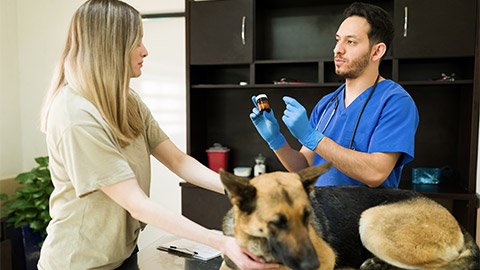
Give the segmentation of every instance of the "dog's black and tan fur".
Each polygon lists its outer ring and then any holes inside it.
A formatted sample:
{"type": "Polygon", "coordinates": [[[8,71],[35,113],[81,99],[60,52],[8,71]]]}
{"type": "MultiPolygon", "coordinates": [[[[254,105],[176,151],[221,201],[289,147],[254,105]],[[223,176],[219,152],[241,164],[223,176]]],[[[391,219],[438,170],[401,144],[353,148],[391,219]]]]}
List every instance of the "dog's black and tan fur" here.
{"type": "MultiPolygon", "coordinates": [[[[241,246],[268,262],[279,262],[284,269],[376,269],[404,269],[479,270],[479,249],[469,234],[462,230],[455,219],[445,208],[425,197],[412,191],[384,188],[374,189],[362,186],[312,187],[317,177],[330,168],[332,164],[326,164],[308,168],[297,173],[277,172],[261,175],[249,181],[221,170],[221,178],[231,200],[233,207],[224,218],[223,230],[226,235],[233,235],[241,246]]],[[[234,269],[238,268],[226,257],[221,269],[234,269]]]]}

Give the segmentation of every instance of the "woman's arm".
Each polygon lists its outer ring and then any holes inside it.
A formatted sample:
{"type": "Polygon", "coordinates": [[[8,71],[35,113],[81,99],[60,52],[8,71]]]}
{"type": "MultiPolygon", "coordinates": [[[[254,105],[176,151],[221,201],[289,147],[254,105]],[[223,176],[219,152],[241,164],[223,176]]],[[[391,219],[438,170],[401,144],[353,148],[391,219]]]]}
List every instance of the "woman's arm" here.
{"type": "Polygon", "coordinates": [[[224,194],[224,188],[222,183],[221,183],[219,175],[202,164],[176,147],[171,140],[165,140],[156,147],[152,152],[153,156],[170,170],[183,179],[193,184],[218,193],[224,194]]]}
{"type": "Polygon", "coordinates": [[[252,260],[245,254],[245,250],[238,246],[234,238],[218,234],[209,230],[174,212],[150,199],[140,188],[136,179],[132,178],[100,189],[114,201],[129,212],[134,218],[143,222],[154,226],[183,238],[189,239],[212,247],[218,250],[229,257],[242,269],[264,269],[278,266],[274,264],[264,264],[252,260]]]}

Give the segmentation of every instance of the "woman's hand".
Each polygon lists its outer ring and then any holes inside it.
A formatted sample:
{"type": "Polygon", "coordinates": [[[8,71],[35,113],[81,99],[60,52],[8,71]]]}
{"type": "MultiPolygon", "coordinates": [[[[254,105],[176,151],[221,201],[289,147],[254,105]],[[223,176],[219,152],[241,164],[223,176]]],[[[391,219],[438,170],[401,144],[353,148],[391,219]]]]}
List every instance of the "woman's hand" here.
{"type": "Polygon", "coordinates": [[[279,264],[268,264],[264,262],[261,258],[257,257],[238,245],[235,238],[227,236],[225,242],[225,246],[222,252],[225,255],[235,263],[240,269],[245,270],[266,269],[279,267],[279,264]]]}

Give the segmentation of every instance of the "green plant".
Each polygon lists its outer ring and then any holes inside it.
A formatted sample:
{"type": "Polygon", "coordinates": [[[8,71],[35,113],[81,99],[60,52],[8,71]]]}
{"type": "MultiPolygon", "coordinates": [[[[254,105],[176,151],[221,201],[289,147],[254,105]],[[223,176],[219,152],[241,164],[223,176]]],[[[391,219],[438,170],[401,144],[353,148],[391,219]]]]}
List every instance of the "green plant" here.
{"type": "Polygon", "coordinates": [[[9,199],[7,194],[0,194],[0,200],[5,201],[2,205],[2,214],[8,215],[7,224],[17,227],[29,225],[33,231],[39,231],[42,237],[46,237],[46,228],[51,218],[49,212],[49,198],[54,188],[51,179],[50,172],[48,168],[48,157],[39,157],[34,160],[39,165],[28,172],[21,173],[15,178],[18,183],[23,184],[14,193],[12,199],[9,199]]]}

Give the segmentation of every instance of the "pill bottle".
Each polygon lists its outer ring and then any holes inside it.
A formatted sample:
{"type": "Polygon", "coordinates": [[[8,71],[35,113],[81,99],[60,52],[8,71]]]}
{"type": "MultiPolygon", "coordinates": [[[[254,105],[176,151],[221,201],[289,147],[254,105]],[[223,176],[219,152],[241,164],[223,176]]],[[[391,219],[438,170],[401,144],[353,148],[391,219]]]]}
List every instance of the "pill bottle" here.
{"type": "Polygon", "coordinates": [[[256,100],[257,106],[260,113],[263,113],[264,110],[268,112],[270,112],[271,108],[269,103],[268,98],[266,94],[259,94],[258,96],[257,94],[256,100]]]}

